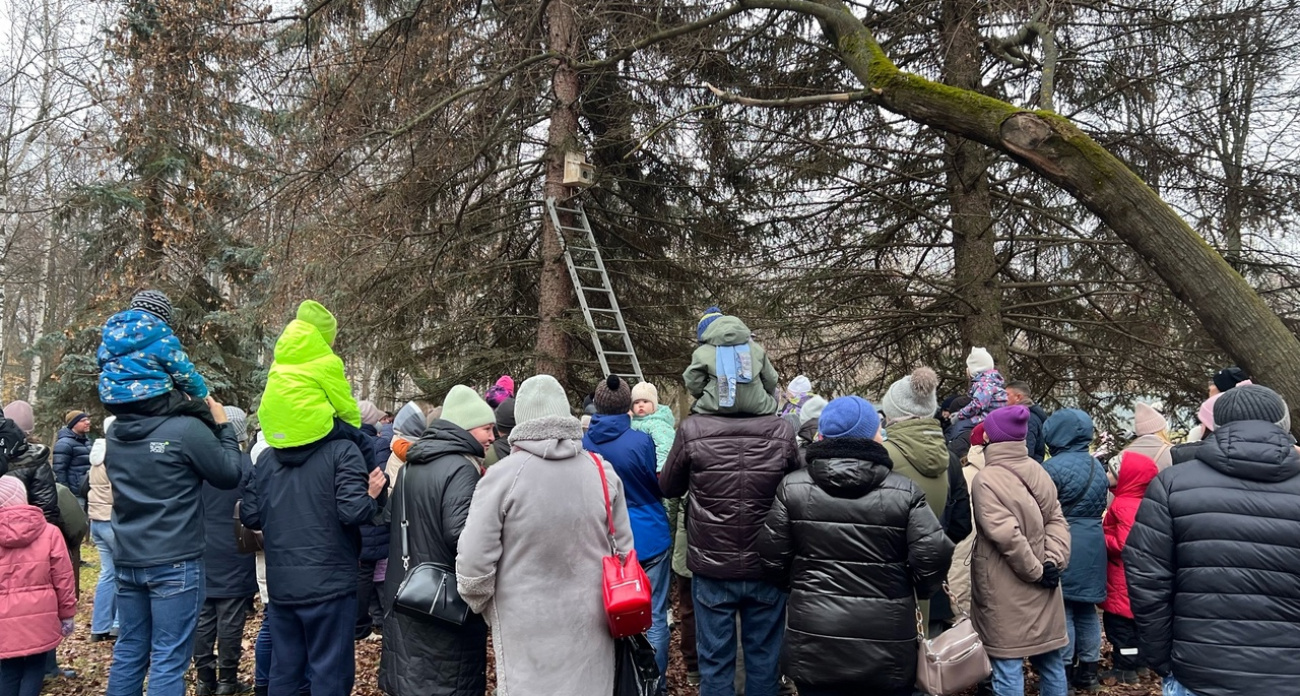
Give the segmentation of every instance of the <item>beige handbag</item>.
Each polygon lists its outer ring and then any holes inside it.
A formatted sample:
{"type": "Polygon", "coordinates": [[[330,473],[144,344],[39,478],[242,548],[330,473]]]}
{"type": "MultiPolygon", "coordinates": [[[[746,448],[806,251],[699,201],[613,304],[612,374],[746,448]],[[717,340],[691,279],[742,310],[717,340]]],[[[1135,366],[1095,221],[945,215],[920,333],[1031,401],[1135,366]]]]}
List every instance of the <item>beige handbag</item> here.
{"type": "MultiPolygon", "coordinates": [[[[969,617],[959,616],[954,626],[933,639],[926,639],[922,615],[918,607],[917,612],[918,640],[917,688],[926,694],[933,696],[953,696],[973,686],[991,676],[992,668],[981,639],[974,629],[969,617]]],[[[952,598],[948,586],[944,583],[943,590],[952,598]]]]}

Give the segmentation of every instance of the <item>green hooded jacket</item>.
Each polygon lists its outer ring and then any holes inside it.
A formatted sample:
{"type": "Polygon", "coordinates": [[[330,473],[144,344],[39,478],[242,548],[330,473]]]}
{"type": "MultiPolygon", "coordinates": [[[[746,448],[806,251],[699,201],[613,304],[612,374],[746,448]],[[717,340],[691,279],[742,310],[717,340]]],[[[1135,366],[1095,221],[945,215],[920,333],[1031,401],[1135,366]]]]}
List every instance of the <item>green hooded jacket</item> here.
{"type": "Polygon", "coordinates": [[[889,454],[893,467],[893,471],[909,478],[922,490],[931,509],[937,519],[942,519],[948,493],[948,478],[949,454],[942,428],[937,420],[928,418],[917,418],[897,422],[887,426],[887,438],[883,444],[889,454]]]}
{"type": "Polygon", "coordinates": [[[670,407],[662,404],[657,406],[656,410],[647,416],[632,416],[632,429],[650,435],[655,445],[656,455],[656,472],[662,472],[669,453],[675,440],[675,418],[670,407]]]}
{"type": "Polygon", "coordinates": [[[361,424],[360,411],[344,372],[343,362],[332,350],[338,323],[330,312],[317,302],[308,299],[300,305],[296,318],[287,325],[276,343],[273,361],[257,415],[269,446],[278,449],[296,447],[318,441],[332,430],[335,416],[358,428],[361,424]]]}
{"type": "Polygon", "coordinates": [[[765,349],[759,343],[751,341],[751,330],[738,318],[730,315],[720,317],[707,327],[703,335],[704,342],[694,351],[692,362],[683,375],[686,390],[697,400],[691,410],[696,413],[730,415],[734,414],[771,415],[776,413],[777,405],[774,395],[779,386],[777,372],[767,357],[765,349]],[[750,348],[754,377],[750,383],[737,385],[735,405],[720,409],[717,386],[716,351],[717,346],[737,346],[750,343],[750,348]]]}

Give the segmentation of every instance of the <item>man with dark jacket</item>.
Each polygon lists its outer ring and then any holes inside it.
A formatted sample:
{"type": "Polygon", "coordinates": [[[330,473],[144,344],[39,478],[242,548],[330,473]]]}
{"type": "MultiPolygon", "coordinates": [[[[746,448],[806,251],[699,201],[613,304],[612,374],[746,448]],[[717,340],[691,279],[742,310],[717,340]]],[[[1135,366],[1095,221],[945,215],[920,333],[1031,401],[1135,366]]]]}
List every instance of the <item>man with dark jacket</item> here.
{"type": "Polygon", "coordinates": [[[1007,397],[1007,405],[1022,405],[1029,409],[1030,417],[1029,428],[1026,440],[1029,456],[1036,461],[1043,463],[1046,457],[1046,447],[1043,435],[1043,425],[1050,415],[1034,402],[1030,385],[1023,381],[1012,381],[1006,385],[1007,397]]]}
{"type": "MultiPolygon", "coordinates": [[[[441,417],[432,421],[420,439],[410,446],[406,463],[393,487],[391,517],[395,540],[391,545],[384,594],[391,603],[409,568],[428,561],[450,569],[455,567],[458,543],[468,517],[471,500],[481,476],[477,463],[494,437],[494,411],[475,390],[463,385],[456,385],[444,401],[441,417]],[[408,525],[403,538],[403,521],[408,525]]],[[[488,628],[483,615],[471,612],[462,627],[454,627],[392,611],[386,616],[379,674],[379,689],[388,696],[483,695],[486,689],[487,645],[488,628]]]]}
{"type": "Polygon", "coordinates": [[[65,485],[74,493],[84,510],[86,506],[85,496],[88,489],[88,479],[90,467],[90,445],[86,435],[90,429],[90,417],[85,411],[74,410],[65,415],[66,426],[59,430],[54,448],[53,466],[56,482],[65,485]]]}
{"type": "MultiPolygon", "coordinates": [[[[194,657],[196,696],[230,696],[248,691],[248,685],[238,682],[238,671],[242,653],[243,632],[248,615],[253,611],[253,599],[257,591],[255,555],[251,553],[240,553],[233,530],[233,512],[243,493],[243,485],[225,491],[205,482],[201,490],[205,517],[206,549],[204,555],[206,586],[206,597],[199,614],[194,657]]],[[[224,410],[243,450],[247,442],[247,416],[242,409],[227,405],[224,410]]],[[[253,469],[250,454],[243,452],[241,462],[245,476],[253,469]]]]}
{"type": "Polygon", "coordinates": [[[1288,407],[1277,393],[1263,386],[1247,385],[1226,390],[1214,405],[1215,431],[1197,450],[1195,459],[1162,471],[1149,485],[1123,553],[1130,603],[1139,630],[1142,654],[1165,681],[1165,696],[1222,696],[1293,693],[1300,676],[1300,629],[1300,586],[1295,575],[1300,555],[1300,462],[1289,431],[1288,407]]]}
{"type": "Polygon", "coordinates": [[[194,637],[205,584],[203,557],[205,550],[204,509],[201,494],[204,481],[224,490],[238,486],[241,478],[241,452],[222,406],[209,396],[206,402],[219,430],[215,433],[200,419],[187,415],[161,416],[120,415],[107,437],[106,458],[114,464],[107,470],[114,494],[112,521],[116,545],[117,595],[121,627],[105,696],[140,696],[147,669],[151,696],[180,696],[185,693],[184,674],[193,654],[194,637]]]}
{"type": "Polygon", "coordinates": [[[271,599],[268,616],[273,647],[269,696],[297,696],[306,678],[313,696],[349,696],[355,680],[354,634],[357,612],[357,578],[360,549],[359,524],[372,521],[379,509],[376,500],[388,482],[382,469],[371,469],[360,448],[352,440],[327,438],[297,447],[270,449],[261,454],[245,489],[240,514],[246,528],[263,531],[268,591],[271,599]]]}
{"type": "Polygon", "coordinates": [[[502,401],[494,410],[495,418],[495,438],[485,453],[485,466],[490,466],[511,454],[511,447],[509,443],[509,436],[515,426],[515,401],[513,396],[502,401]]]}
{"type": "Polygon", "coordinates": [[[690,494],[686,520],[690,531],[687,565],[692,572],[701,680],[699,696],[728,696],[735,693],[737,617],[741,617],[740,641],[745,652],[746,696],[775,696],[778,692],[780,652],[785,620],[786,593],[766,580],[756,541],[782,478],[800,465],[794,429],[787,420],[771,415],[736,417],[696,414],[683,421],[659,479],[663,494],[669,498],[690,494]]]}

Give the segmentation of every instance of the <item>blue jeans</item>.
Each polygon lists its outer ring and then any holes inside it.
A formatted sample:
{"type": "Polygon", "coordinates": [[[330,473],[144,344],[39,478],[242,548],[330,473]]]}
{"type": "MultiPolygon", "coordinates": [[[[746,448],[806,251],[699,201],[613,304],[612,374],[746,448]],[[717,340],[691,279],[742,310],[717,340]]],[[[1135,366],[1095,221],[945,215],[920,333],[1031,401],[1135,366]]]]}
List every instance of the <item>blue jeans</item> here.
{"type": "Polygon", "coordinates": [[[740,619],[740,639],[744,654],[746,696],[777,696],[779,689],[779,659],[785,626],[786,594],[774,585],[761,581],[735,580],[716,580],[696,575],[692,581],[701,681],[698,696],[734,696],[737,642],[736,617],[740,619]]]}
{"type": "Polygon", "coordinates": [[[32,655],[10,658],[0,659],[0,694],[7,696],[39,696],[41,691],[46,670],[46,653],[38,653],[32,655]]]}
{"type": "MultiPolygon", "coordinates": [[[[1030,662],[1038,672],[1040,680],[1039,692],[1040,696],[1066,696],[1068,691],[1066,679],[1064,658],[1065,648],[1031,657],[1030,662]]],[[[992,668],[992,681],[995,696],[1024,696],[1024,675],[1022,658],[991,658],[992,668]]]]}
{"type": "Polygon", "coordinates": [[[1064,604],[1069,642],[1065,654],[1066,664],[1072,664],[1076,655],[1081,663],[1096,663],[1100,661],[1101,645],[1101,624],[1096,605],[1090,603],[1065,600],[1064,604]]]}
{"type": "Polygon", "coordinates": [[[1162,678],[1162,696],[1198,696],[1188,689],[1176,680],[1172,674],[1162,678]]]}
{"type": "Polygon", "coordinates": [[[93,609],[90,629],[92,634],[106,634],[118,627],[118,618],[116,608],[116,572],[113,560],[114,532],[110,521],[92,520],[90,526],[91,536],[99,555],[100,570],[94,596],[93,609]]]}
{"type": "Polygon", "coordinates": [[[653,623],[646,635],[656,654],[656,661],[659,667],[662,680],[660,694],[666,693],[666,672],[668,664],[669,641],[670,635],[667,617],[669,594],[672,582],[671,549],[650,560],[642,566],[649,580],[652,593],[652,611],[653,623]]]}
{"type": "Polygon", "coordinates": [[[185,696],[184,676],[192,655],[199,612],[205,597],[205,574],[202,558],[170,564],[141,568],[117,567],[117,602],[120,619],[120,636],[114,647],[114,657],[105,696],[139,696],[142,692],[147,669],[150,696],[185,696]]]}

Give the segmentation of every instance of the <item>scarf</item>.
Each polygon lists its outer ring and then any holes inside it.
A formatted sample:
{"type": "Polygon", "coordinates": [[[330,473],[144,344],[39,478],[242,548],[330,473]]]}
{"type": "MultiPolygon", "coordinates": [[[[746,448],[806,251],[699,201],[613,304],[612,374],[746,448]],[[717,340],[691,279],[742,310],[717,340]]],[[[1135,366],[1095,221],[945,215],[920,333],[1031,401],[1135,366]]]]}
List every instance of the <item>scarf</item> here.
{"type": "Polygon", "coordinates": [[[716,368],[718,379],[718,398],[720,407],[728,408],[735,406],[737,385],[751,383],[753,379],[753,371],[750,345],[746,343],[738,346],[716,346],[716,368]]]}

